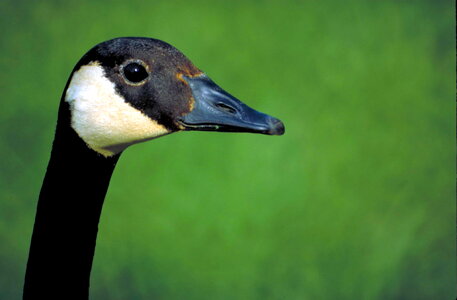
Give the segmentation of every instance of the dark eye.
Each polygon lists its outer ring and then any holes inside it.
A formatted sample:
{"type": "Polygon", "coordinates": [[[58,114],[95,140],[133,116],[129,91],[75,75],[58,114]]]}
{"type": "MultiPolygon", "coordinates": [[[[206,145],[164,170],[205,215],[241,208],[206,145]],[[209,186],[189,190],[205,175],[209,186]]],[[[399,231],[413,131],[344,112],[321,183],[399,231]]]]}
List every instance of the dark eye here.
{"type": "Polygon", "coordinates": [[[136,84],[140,83],[146,79],[149,75],[146,69],[142,64],[135,62],[131,62],[126,65],[122,68],[122,72],[125,79],[131,83],[136,84]]]}

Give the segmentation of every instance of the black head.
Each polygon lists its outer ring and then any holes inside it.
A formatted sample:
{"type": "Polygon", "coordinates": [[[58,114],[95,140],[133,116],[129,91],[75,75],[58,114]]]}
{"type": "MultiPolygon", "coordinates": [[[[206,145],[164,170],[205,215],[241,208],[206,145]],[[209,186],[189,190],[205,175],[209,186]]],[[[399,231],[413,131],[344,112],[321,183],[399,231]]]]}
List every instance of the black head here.
{"type": "Polygon", "coordinates": [[[121,151],[129,145],[180,130],[189,130],[250,132],[281,135],[284,131],[284,126],[280,121],[250,108],[220,88],[186,58],[182,53],[172,46],[162,41],[148,38],[118,38],[98,44],[84,55],[75,67],[66,92],[65,101],[70,104],[72,127],[90,148],[108,157],[121,151]]]}

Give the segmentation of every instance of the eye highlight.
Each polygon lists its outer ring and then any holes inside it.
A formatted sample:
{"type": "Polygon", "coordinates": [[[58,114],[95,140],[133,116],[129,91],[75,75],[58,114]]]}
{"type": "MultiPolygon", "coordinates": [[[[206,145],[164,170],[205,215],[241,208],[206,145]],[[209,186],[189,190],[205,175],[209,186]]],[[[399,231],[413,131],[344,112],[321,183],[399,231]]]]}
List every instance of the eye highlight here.
{"type": "Polygon", "coordinates": [[[145,82],[149,75],[146,64],[142,61],[138,60],[133,60],[135,61],[130,61],[125,64],[121,66],[121,74],[123,78],[126,82],[128,84],[136,86],[141,85],[145,82]]]}

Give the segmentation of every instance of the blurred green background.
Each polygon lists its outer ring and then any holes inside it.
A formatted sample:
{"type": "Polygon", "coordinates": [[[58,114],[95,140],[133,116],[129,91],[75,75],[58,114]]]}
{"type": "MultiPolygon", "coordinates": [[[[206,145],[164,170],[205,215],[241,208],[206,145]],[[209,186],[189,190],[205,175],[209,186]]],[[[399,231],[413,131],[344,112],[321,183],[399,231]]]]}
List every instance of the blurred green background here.
{"type": "Polygon", "coordinates": [[[117,36],[146,36],[162,39],[177,47],[222,87],[253,107],[282,119],[286,125],[286,135],[279,137],[243,134],[179,133],[129,148],[122,156],[112,180],[103,211],[91,283],[91,299],[454,299],[456,286],[455,239],[455,26],[453,1],[81,1],[4,1],[0,1],[0,84],[2,104],[0,114],[1,141],[0,146],[0,299],[20,299],[37,198],[49,157],[60,97],[73,66],[88,49],[100,42],[117,36]]]}

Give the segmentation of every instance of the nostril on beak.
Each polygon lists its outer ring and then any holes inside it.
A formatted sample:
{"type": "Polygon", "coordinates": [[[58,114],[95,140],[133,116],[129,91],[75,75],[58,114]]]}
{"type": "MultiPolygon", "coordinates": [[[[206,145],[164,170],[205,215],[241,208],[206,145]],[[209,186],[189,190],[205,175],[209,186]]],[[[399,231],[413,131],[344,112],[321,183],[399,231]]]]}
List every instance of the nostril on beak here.
{"type": "Polygon", "coordinates": [[[270,128],[268,132],[268,134],[273,135],[283,135],[285,131],[285,128],[283,123],[279,120],[275,118],[270,118],[268,122],[270,126],[270,128]]]}
{"type": "Polygon", "coordinates": [[[216,104],[216,107],[220,108],[222,110],[227,112],[231,114],[235,114],[236,113],[236,109],[235,109],[228,105],[221,102],[220,102],[216,104]]]}

